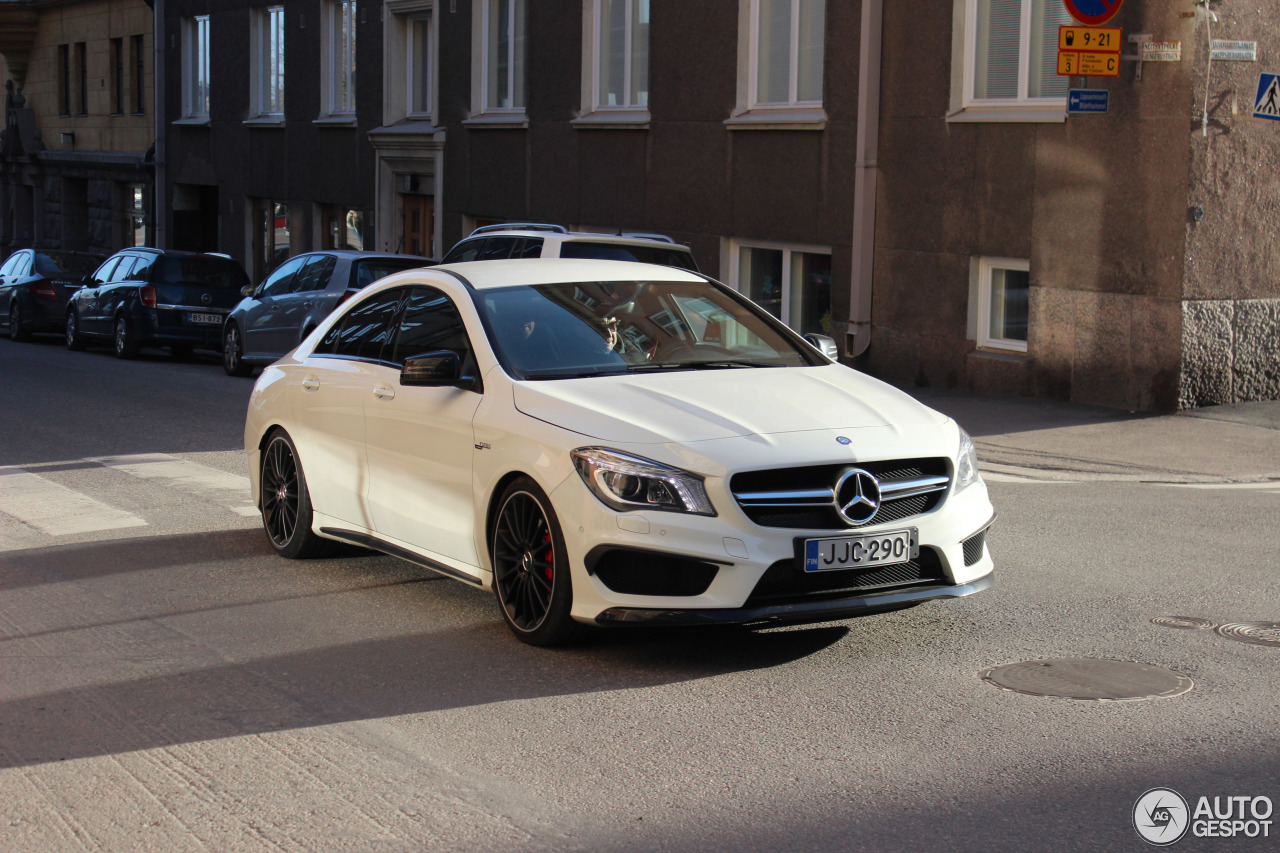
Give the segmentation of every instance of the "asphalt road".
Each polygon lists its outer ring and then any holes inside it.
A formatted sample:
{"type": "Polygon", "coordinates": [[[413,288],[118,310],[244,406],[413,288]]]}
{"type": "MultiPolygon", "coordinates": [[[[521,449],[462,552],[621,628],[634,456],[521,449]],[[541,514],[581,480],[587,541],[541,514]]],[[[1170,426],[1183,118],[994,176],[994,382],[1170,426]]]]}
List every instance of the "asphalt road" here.
{"type": "MultiPolygon", "coordinates": [[[[54,339],[0,346],[0,851],[129,850],[1145,850],[1131,823],[1134,803],[1148,788],[1169,787],[1187,797],[1265,796],[1280,806],[1280,648],[1239,643],[1205,630],[1174,630],[1149,620],[1174,615],[1224,622],[1280,620],[1280,435],[1270,424],[1187,418],[1154,419],[1068,407],[1022,407],[1022,426],[993,401],[958,394],[929,397],[975,433],[1000,518],[989,539],[997,564],[996,588],[973,597],[881,616],[793,629],[602,633],[568,650],[533,650],[510,637],[490,596],[391,558],[356,552],[308,563],[276,559],[247,507],[240,433],[251,381],[225,377],[213,356],[178,363],[159,351],[122,363],[100,349],[70,354],[54,339]],[[994,688],[977,675],[993,665],[1058,657],[1140,661],[1190,676],[1194,689],[1174,698],[1112,703],[1031,696],[994,688]]],[[[1175,850],[1275,849],[1280,813],[1268,839],[1184,837],[1175,850]]]]}

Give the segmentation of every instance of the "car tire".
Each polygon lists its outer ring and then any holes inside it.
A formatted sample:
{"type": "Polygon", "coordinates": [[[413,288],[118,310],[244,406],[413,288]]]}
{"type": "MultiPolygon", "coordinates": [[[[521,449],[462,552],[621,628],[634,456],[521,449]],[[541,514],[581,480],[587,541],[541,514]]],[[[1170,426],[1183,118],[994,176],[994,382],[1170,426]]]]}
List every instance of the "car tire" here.
{"type": "Polygon", "coordinates": [[[87,343],[80,331],[77,312],[73,309],[68,311],[65,326],[65,335],[66,345],[69,350],[76,351],[82,351],[86,349],[87,343]]]}
{"type": "Polygon", "coordinates": [[[569,643],[579,632],[579,626],[570,615],[573,597],[572,582],[564,540],[556,514],[544,492],[532,479],[522,475],[510,483],[500,496],[491,537],[491,555],[494,574],[493,585],[504,620],[518,639],[531,645],[548,646],[569,643]]]}
{"type": "Polygon", "coordinates": [[[223,336],[223,362],[224,370],[228,375],[240,377],[248,376],[251,371],[251,367],[243,362],[243,343],[237,324],[232,321],[225,325],[223,336]]]}
{"type": "Polygon", "coordinates": [[[131,326],[126,316],[122,314],[117,317],[115,321],[113,339],[115,353],[118,358],[129,359],[136,357],[139,350],[139,346],[131,326]]]}
{"type": "Polygon", "coordinates": [[[291,559],[304,559],[321,556],[332,551],[335,546],[333,541],[319,537],[312,530],[313,514],[308,490],[296,449],[287,433],[277,428],[270,434],[262,456],[259,483],[260,504],[264,529],[271,545],[278,555],[291,559]]]}
{"type": "Polygon", "coordinates": [[[10,307],[9,328],[9,337],[16,342],[22,342],[31,338],[31,332],[24,325],[22,316],[20,306],[15,299],[10,307]]]}

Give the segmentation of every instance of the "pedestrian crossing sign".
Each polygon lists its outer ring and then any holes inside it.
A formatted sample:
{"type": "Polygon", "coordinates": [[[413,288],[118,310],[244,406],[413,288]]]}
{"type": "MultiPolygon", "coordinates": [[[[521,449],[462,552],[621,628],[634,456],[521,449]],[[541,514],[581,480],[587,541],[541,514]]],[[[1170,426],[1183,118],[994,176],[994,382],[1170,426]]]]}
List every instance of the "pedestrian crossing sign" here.
{"type": "Polygon", "coordinates": [[[1255,118],[1269,119],[1280,121],[1280,74],[1262,72],[1260,76],[1259,84],[1253,114],[1255,118]]]}

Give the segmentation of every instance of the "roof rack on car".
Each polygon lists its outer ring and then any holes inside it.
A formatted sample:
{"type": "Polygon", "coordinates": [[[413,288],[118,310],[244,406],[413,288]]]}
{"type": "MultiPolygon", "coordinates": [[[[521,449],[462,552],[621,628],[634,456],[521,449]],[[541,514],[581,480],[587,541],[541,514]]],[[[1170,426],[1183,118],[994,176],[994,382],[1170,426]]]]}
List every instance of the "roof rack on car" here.
{"type": "Polygon", "coordinates": [[[559,225],[539,223],[500,223],[476,228],[472,231],[470,236],[497,231],[518,230],[547,231],[557,233],[568,233],[564,227],[559,225]]]}
{"type": "Polygon", "coordinates": [[[619,236],[630,238],[642,239],[646,239],[664,242],[674,244],[675,242],[672,238],[666,235],[655,233],[629,232],[619,232],[619,236]]]}

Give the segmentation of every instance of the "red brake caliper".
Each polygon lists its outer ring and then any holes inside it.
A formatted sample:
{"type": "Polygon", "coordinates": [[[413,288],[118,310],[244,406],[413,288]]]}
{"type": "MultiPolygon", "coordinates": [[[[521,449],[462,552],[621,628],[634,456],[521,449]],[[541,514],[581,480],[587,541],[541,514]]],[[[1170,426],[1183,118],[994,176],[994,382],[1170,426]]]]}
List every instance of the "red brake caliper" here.
{"type": "Polygon", "coordinates": [[[548,563],[544,573],[548,581],[552,581],[554,572],[554,550],[551,544],[551,538],[549,532],[545,535],[545,541],[547,544],[547,550],[544,556],[544,560],[548,563]]]}

